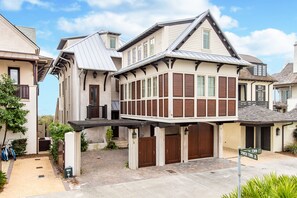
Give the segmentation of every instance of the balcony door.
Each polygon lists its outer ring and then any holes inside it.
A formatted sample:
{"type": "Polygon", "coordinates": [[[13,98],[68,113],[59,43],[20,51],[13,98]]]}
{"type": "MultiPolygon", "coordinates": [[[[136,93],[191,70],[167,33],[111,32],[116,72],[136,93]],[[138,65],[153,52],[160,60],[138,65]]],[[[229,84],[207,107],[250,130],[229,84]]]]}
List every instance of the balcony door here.
{"type": "Polygon", "coordinates": [[[90,114],[91,118],[98,118],[99,116],[99,85],[89,85],[89,98],[90,114]]]}

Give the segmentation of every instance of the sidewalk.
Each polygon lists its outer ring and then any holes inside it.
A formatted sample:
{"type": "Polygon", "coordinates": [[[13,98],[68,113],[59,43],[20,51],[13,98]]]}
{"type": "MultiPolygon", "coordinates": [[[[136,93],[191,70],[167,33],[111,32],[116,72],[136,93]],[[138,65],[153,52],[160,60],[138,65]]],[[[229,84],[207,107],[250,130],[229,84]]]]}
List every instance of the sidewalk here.
{"type": "Polygon", "coordinates": [[[40,195],[55,192],[61,192],[65,191],[65,189],[61,179],[55,175],[53,168],[49,159],[49,157],[36,157],[34,158],[28,158],[18,159],[14,162],[12,171],[9,182],[5,187],[3,192],[1,193],[1,197],[12,198],[22,198],[27,196],[40,195]]]}

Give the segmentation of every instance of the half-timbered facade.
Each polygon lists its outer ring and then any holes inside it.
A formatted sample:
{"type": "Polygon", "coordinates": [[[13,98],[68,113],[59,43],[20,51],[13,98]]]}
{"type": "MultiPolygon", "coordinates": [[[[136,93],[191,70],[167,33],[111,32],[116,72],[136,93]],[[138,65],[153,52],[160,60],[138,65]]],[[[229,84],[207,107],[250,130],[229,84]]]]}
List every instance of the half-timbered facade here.
{"type": "Polygon", "coordinates": [[[119,50],[123,55],[123,67],[114,74],[120,79],[120,114],[122,118],[152,121],[156,124],[135,129],[134,133],[138,133],[138,157],[129,159],[130,165],[136,167],[151,165],[161,165],[165,163],[186,162],[190,159],[205,157],[222,157],[222,140],[220,134],[222,134],[222,123],[237,120],[237,104],[238,95],[237,91],[238,79],[238,73],[242,68],[251,65],[246,61],[241,59],[223,33],[209,11],[191,19],[174,21],[156,24],[123,46],[119,50]],[[153,148],[156,143],[156,150],[143,148],[153,148]]]}

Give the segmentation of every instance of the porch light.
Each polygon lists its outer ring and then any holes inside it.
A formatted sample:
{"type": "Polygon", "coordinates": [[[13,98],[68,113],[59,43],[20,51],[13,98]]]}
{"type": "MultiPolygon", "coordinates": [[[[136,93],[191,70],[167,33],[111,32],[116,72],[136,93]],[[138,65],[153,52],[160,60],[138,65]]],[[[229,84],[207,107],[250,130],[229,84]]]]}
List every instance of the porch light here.
{"type": "Polygon", "coordinates": [[[276,136],[279,136],[280,134],[280,128],[277,127],[276,130],[276,136]]]}
{"type": "Polygon", "coordinates": [[[184,135],[188,135],[189,130],[187,126],[184,131],[184,135]]]}
{"type": "Polygon", "coordinates": [[[96,78],[97,76],[97,72],[95,70],[93,73],[93,77],[96,78]]]}
{"type": "Polygon", "coordinates": [[[136,139],[137,138],[137,134],[136,134],[135,130],[133,130],[132,137],[132,139],[136,139]]]}

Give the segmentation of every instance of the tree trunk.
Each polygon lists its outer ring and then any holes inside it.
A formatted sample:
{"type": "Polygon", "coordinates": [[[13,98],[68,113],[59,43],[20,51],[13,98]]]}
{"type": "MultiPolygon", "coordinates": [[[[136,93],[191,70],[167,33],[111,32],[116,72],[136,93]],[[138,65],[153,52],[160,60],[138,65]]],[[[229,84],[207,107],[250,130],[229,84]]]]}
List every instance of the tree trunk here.
{"type": "Polygon", "coordinates": [[[7,133],[7,124],[5,124],[5,128],[3,140],[2,146],[6,145],[5,144],[6,137],[7,133]]]}

